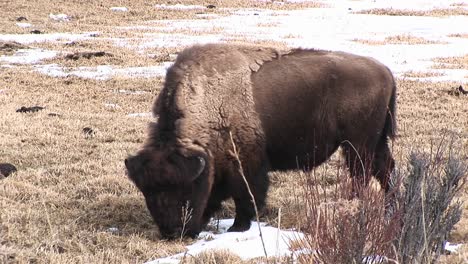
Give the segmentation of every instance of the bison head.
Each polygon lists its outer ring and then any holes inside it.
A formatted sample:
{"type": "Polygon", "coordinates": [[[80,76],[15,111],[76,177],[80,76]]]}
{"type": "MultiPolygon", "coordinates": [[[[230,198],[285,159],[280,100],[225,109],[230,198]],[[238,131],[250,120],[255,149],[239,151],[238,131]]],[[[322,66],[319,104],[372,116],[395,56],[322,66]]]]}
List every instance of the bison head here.
{"type": "Polygon", "coordinates": [[[185,150],[184,154],[177,150],[166,150],[147,148],[139,152],[136,156],[132,156],[125,160],[128,175],[145,197],[146,204],[155,222],[158,226],[161,234],[164,238],[172,239],[182,236],[196,237],[204,226],[203,214],[211,188],[211,184],[208,178],[207,157],[202,153],[195,153],[187,154],[185,150]]]}

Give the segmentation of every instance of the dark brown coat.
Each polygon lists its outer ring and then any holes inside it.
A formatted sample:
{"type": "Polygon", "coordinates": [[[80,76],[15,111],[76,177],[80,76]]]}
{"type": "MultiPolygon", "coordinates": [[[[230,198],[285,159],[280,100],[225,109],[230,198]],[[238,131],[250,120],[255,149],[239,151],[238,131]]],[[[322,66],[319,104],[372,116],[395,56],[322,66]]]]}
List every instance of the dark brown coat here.
{"type": "Polygon", "coordinates": [[[249,228],[254,212],[252,203],[238,169],[238,164],[232,155],[231,133],[240,151],[240,159],[257,204],[260,208],[264,205],[268,186],[267,171],[274,170],[310,169],[326,160],[342,145],[352,176],[363,176],[362,169],[370,170],[388,191],[388,178],[394,163],[386,141],[395,135],[395,84],[392,74],[385,66],[373,59],[341,52],[306,50],[294,50],[282,52],[266,47],[213,44],[201,46],[194,46],[183,51],[168,71],[164,87],[155,104],[154,114],[159,116],[158,123],[153,125],[147,143],[137,155],[126,160],[126,165],[129,177],[144,194],[148,207],[163,236],[174,237],[181,235],[196,236],[225,199],[233,197],[236,207],[236,219],[229,231],[243,231],[249,228]],[[191,219],[185,224],[181,221],[183,208],[191,212],[191,219]],[[366,161],[361,167],[361,160],[366,161]]]}

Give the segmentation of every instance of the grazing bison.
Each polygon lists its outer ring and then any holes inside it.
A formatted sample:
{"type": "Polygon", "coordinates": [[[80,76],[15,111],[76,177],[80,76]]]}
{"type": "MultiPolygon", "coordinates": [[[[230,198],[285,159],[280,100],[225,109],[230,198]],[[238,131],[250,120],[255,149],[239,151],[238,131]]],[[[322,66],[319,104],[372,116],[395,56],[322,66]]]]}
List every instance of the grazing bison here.
{"type": "Polygon", "coordinates": [[[297,49],[283,52],[270,48],[253,46],[212,44],[192,46],[180,53],[173,66],[168,69],[164,86],[155,103],[153,111],[159,118],[157,123],[151,124],[149,138],[141,151],[125,160],[128,176],[144,195],[149,210],[164,237],[173,238],[182,235],[195,237],[207,223],[214,212],[220,209],[222,201],[232,197],[236,207],[235,221],[229,231],[247,231],[254,214],[254,207],[240,172],[238,160],[234,157],[231,137],[240,151],[240,158],[245,176],[259,208],[264,205],[269,182],[266,172],[273,170],[310,169],[325,161],[341,146],[352,176],[358,177],[366,183],[368,179],[362,170],[369,170],[380,182],[384,189],[388,191],[388,179],[394,164],[387,141],[395,135],[395,83],[390,70],[376,60],[342,52],[297,49]],[[191,218],[182,219],[189,212],[191,218]]]}

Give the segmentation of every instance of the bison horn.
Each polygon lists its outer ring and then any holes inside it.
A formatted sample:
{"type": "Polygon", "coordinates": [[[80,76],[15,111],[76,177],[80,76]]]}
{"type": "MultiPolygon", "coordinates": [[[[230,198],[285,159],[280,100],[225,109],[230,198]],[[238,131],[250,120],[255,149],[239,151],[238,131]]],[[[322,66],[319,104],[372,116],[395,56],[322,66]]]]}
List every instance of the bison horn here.
{"type": "Polygon", "coordinates": [[[199,166],[197,171],[193,178],[193,180],[197,179],[202,173],[204,171],[206,164],[206,162],[204,158],[199,156],[198,155],[199,166]]]}

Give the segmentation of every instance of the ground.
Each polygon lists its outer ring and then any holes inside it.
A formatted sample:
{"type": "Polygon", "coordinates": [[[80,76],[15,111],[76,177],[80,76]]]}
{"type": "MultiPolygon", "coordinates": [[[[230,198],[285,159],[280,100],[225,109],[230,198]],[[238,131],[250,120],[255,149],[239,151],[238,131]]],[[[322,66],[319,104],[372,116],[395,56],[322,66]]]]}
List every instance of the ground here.
{"type": "MultiPolygon", "coordinates": [[[[455,138],[463,159],[468,159],[468,96],[456,91],[459,86],[468,91],[468,1],[394,1],[393,5],[384,1],[249,1],[245,0],[211,1],[102,1],[84,4],[80,1],[16,1],[0,2],[0,146],[0,163],[12,163],[19,170],[5,178],[0,178],[0,263],[139,263],[180,253],[194,241],[167,241],[161,240],[144,203],[143,197],[126,177],[123,159],[140,148],[145,139],[149,122],[155,121],[150,113],[154,98],[161,89],[165,71],[180,50],[194,43],[220,42],[261,44],[279,48],[296,47],[342,50],[374,57],[389,66],[397,78],[398,94],[397,110],[398,136],[392,143],[392,149],[399,167],[406,167],[408,154],[415,149],[431,150],[443,138],[455,138]],[[45,107],[37,112],[17,112],[20,107],[45,107]]],[[[298,172],[271,173],[272,185],[266,212],[261,219],[272,226],[278,225],[278,212],[281,207],[281,225],[285,228],[295,227],[298,208],[294,194],[297,187],[298,172]]],[[[463,263],[468,257],[468,187],[464,186],[458,198],[465,203],[462,219],[450,236],[450,242],[465,244],[457,254],[443,257],[444,263],[463,263]]],[[[232,204],[227,203],[220,216],[232,217],[232,204]]],[[[331,174],[322,184],[332,186],[336,181],[331,174]]],[[[223,263],[242,262],[238,258],[231,256],[223,263]]],[[[337,166],[336,158],[327,165],[337,166]]]]}

